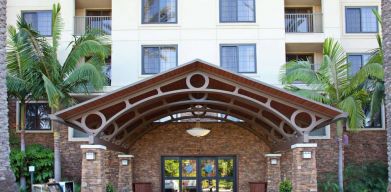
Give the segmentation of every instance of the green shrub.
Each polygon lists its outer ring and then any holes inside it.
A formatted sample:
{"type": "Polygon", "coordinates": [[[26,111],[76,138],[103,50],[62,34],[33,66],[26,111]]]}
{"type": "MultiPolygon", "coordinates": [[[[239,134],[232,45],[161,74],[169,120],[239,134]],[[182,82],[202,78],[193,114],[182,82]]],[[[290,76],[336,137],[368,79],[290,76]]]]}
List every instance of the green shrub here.
{"type": "Polygon", "coordinates": [[[353,164],[347,165],[344,171],[345,180],[344,182],[346,186],[344,191],[351,192],[380,192],[387,191],[387,165],[383,163],[377,162],[368,162],[361,164],[353,164]]]}
{"type": "Polygon", "coordinates": [[[337,176],[338,175],[329,173],[330,174],[326,174],[325,178],[323,180],[319,181],[318,185],[320,190],[320,191],[325,192],[338,192],[338,188],[339,189],[337,176]]]}
{"type": "Polygon", "coordinates": [[[22,173],[27,179],[28,186],[30,186],[30,175],[28,171],[28,166],[35,166],[34,179],[34,183],[44,183],[48,182],[49,178],[53,178],[53,164],[54,158],[53,151],[41,145],[36,144],[30,145],[26,147],[26,151],[24,155],[18,148],[11,149],[10,157],[11,167],[15,175],[17,180],[19,180],[22,173]]]}
{"type": "Polygon", "coordinates": [[[115,188],[112,183],[108,183],[110,184],[107,184],[106,188],[106,192],[116,192],[115,188]]]}
{"type": "Polygon", "coordinates": [[[281,182],[279,186],[279,192],[291,192],[292,190],[292,185],[291,181],[287,180],[285,180],[281,182]]]}
{"type": "MultiPolygon", "coordinates": [[[[387,191],[387,165],[383,163],[377,162],[365,162],[361,164],[349,164],[345,167],[344,172],[344,191],[349,192],[382,192],[387,191]]],[[[325,179],[319,182],[319,187],[321,191],[326,192],[333,192],[338,191],[338,182],[336,173],[332,174],[327,174],[325,179]]]]}

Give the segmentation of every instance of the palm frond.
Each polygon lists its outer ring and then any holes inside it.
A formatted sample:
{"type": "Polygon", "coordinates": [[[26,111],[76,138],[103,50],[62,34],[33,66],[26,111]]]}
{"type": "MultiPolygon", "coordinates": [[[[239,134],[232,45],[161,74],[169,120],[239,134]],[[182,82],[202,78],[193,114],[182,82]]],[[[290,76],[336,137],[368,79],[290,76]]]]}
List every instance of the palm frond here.
{"type": "Polygon", "coordinates": [[[73,46],[73,47],[66,60],[63,65],[62,70],[65,74],[71,73],[77,66],[77,64],[78,64],[87,57],[94,56],[100,57],[101,59],[105,59],[110,54],[109,49],[106,45],[95,39],[96,40],[90,39],[85,39],[87,40],[79,41],[75,41],[78,43],[73,46]]]}
{"type": "Polygon", "coordinates": [[[348,125],[350,129],[355,130],[363,127],[364,125],[364,121],[365,117],[363,109],[362,101],[358,99],[354,98],[354,96],[349,96],[344,99],[337,104],[337,107],[346,112],[349,114],[348,117],[348,125]]]}
{"type": "Polygon", "coordinates": [[[61,104],[60,102],[63,97],[64,99],[64,94],[58,89],[55,83],[54,83],[43,74],[42,73],[42,78],[44,82],[44,86],[46,94],[48,101],[50,107],[57,109],[59,109],[59,108],[61,104]]]}
{"type": "Polygon", "coordinates": [[[306,61],[292,61],[287,63],[281,68],[280,73],[280,81],[284,84],[291,84],[299,81],[300,83],[307,84],[307,85],[319,83],[318,78],[316,72],[312,69],[312,65],[310,62],[306,61]]]}
{"type": "MultiPolygon", "coordinates": [[[[99,90],[103,88],[107,81],[104,75],[103,76],[103,71],[92,64],[88,63],[83,63],[77,68],[65,79],[64,84],[65,87],[72,90],[77,89],[83,87],[87,87],[88,85],[92,85],[95,90],[99,90]]],[[[87,91],[89,90],[84,90],[87,91]]]]}
{"type": "Polygon", "coordinates": [[[59,43],[58,43],[60,39],[62,28],[63,30],[63,24],[61,16],[61,6],[58,2],[58,4],[53,4],[52,15],[52,42],[54,50],[54,52],[57,52],[57,49],[59,45],[59,43]]]}

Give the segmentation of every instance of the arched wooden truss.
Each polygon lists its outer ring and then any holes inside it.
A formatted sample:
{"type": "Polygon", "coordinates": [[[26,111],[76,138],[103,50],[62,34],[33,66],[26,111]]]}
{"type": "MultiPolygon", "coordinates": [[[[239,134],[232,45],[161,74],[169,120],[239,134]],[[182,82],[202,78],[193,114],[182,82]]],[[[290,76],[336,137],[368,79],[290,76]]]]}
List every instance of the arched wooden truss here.
{"type": "Polygon", "coordinates": [[[117,150],[127,151],[132,144],[149,131],[153,129],[156,121],[165,117],[171,122],[197,117],[197,118],[214,119],[230,122],[228,117],[231,116],[242,120],[242,122],[232,122],[247,129],[276,149],[286,143],[290,143],[305,139],[309,132],[333,122],[340,118],[346,118],[345,114],[338,110],[291,94],[282,90],[221,69],[199,61],[195,61],[135,84],[80,104],[74,107],[56,113],[52,118],[82,130],[91,135],[91,142],[104,144],[117,150]],[[185,114],[189,114],[175,119],[175,114],[185,114]],[[224,114],[218,116],[212,114],[224,114]]]}

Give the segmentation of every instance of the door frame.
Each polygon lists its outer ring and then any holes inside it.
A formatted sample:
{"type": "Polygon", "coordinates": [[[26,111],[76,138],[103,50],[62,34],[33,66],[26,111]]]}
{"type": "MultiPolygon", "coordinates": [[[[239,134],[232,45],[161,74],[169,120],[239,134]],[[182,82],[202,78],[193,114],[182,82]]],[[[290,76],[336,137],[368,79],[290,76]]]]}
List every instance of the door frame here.
{"type": "Polygon", "coordinates": [[[218,181],[224,178],[222,178],[217,175],[219,174],[218,167],[218,161],[221,157],[221,159],[228,158],[232,158],[234,163],[233,170],[234,171],[233,178],[233,192],[237,192],[238,182],[238,159],[237,155],[161,155],[160,160],[161,174],[161,191],[164,192],[165,183],[164,168],[164,162],[165,158],[177,158],[179,161],[179,191],[183,190],[182,189],[182,180],[193,180],[195,179],[197,183],[197,192],[202,192],[202,185],[201,166],[200,161],[203,159],[211,159],[215,160],[215,164],[216,176],[214,177],[216,181],[216,190],[218,190],[218,181]],[[182,159],[196,160],[197,171],[196,176],[195,178],[190,177],[182,177],[182,159]]]}

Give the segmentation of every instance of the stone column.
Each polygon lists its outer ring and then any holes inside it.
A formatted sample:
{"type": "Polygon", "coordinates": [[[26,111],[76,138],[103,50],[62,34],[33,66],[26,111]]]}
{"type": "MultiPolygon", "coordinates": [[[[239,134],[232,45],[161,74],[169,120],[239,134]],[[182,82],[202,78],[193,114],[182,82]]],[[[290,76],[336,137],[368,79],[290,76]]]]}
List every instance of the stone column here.
{"type": "Polygon", "coordinates": [[[292,164],[292,181],[293,191],[298,192],[317,192],[317,177],[316,156],[316,151],[317,143],[304,143],[302,144],[296,144],[291,146],[292,153],[293,157],[292,164]]]}
{"type": "Polygon", "coordinates": [[[119,163],[118,182],[118,191],[121,192],[129,192],[133,191],[132,188],[132,181],[133,183],[132,176],[132,161],[133,155],[118,155],[119,163]]]}
{"type": "MultiPolygon", "coordinates": [[[[83,153],[81,176],[81,192],[105,192],[106,190],[105,164],[105,155],[106,147],[101,145],[81,145],[82,155],[83,153]]],[[[74,162],[77,163],[79,162],[74,162]]]]}
{"type": "Polygon", "coordinates": [[[281,181],[281,166],[280,162],[281,158],[281,154],[265,154],[265,156],[267,160],[267,192],[278,192],[279,190],[279,185],[281,181]]]}

